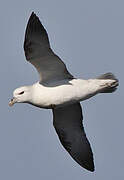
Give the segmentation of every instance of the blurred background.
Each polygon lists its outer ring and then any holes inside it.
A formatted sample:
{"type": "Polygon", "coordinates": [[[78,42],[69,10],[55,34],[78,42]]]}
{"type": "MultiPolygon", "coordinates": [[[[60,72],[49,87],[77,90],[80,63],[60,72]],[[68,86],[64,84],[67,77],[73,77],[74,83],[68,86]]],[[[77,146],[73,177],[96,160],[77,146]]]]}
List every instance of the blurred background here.
{"type": "Polygon", "coordinates": [[[124,102],[123,98],[124,86],[123,82],[124,72],[124,0],[76,0],[78,1],[66,0],[61,1],[55,0],[32,0],[22,1],[12,0],[10,1],[2,0],[0,4],[0,43],[1,49],[0,56],[0,80],[1,84],[0,89],[0,95],[1,105],[0,112],[1,116],[0,121],[0,180],[35,180],[48,179],[61,180],[77,179],[80,180],[103,180],[107,179],[111,180],[124,179],[124,145],[123,141],[124,135],[124,127],[123,114],[124,102]],[[85,131],[93,149],[96,171],[92,173],[80,167],[67,153],[60,143],[53,127],[52,116],[51,110],[45,110],[26,104],[16,104],[12,109],[8,105],[8,101],[11,99],[13,90],[18,87],[32,84],[38,80],[38,75],[34,67],[25,60],[23,48],[24,35],[27,22],[32,11],[36,13],[47,30],[52,48],[66,64],[68,69],[75,77],[88,78],[95,77],[107,72],[112,72],[116,75],[120,82],[120,86],[116,92],[112,94],[100,94],[82,103],[83,107],[84,121],[85,131]]]}

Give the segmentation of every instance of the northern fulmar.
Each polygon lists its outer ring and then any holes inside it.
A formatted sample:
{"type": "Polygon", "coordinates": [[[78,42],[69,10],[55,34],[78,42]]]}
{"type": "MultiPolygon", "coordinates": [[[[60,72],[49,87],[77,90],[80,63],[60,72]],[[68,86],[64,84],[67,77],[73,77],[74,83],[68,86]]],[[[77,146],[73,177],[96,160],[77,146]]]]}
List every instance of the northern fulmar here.
{"type": "Polygon", "coordinates": [[[92,78],[87,80],[75,78],[67,69],[63,61],[55,54],[51,48],[46,30],[41,23],[39,19],[33,11],[28,21],[28,22],[25,34],[24,47],[25,54],[27,61],[34,65],[38,72],[40,76],[40,80],[34,84],[30,86],[25,86],[15,89],[13,93],[13,98],[9,103],[10,107],[11,106],[16,103],[28,103],[41,108],[52,109],[53,115],[53,124],[61,142],[64,147],[75,161],[81,166],[86,169],[90,171],[94,171],[94,166],[93,155],[90,144],[86,136],[82,122],[83,118],[80,102],[85,100],[97,94],[102,93],[111,93],[115,91],[118,85],[118,81],[115,76],[111,73],[106,73],[96,78],[92,78]]]}

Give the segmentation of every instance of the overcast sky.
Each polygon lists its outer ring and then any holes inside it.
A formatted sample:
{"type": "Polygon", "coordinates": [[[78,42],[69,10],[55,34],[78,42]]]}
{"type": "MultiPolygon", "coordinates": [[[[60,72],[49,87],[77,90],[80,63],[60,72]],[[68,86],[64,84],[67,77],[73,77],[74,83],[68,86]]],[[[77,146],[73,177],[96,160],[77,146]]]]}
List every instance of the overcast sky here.
{"type": "Polygon", "coordinates": [[[1,105],[0,112],[1,116],[0,121],[0,180],[42,180],[49,180],[53,179],[56,180],[83,180],[115,180],[124,178],[124,126],[124,120],[123,116],[124,106],[124,79],[124,0],[79,0],[75,1],[69,0],[19,0],[2,0],[0,6],[0,44],[1,48],[0,55],[1,62],[0,69],[0,78],[1,86],[0,97],[1,105]],[[83,107],[84,121],[85,131],[93,149],[96,171],[92,173],[80,167],[68,154],[62,146],[59,141],[52,124],[52,114],[50,110],[44,110],[25,104],[17,104],[12,108],[8,107],[8,102],[12,95],[13,90],[19,86],[32,84],[38,80],[38,75],[33,66],[26,62],[23,50],[24,33],[28,19],[33,10],[39,16],[49,35],[51,45],[53,49],[62,59],[66,64],[70,72],[76,77],[88,78],[95,77],[106,72],[112,72],[116,75],[120,82],[120,86],[116,92],[112,94],[100,94],[82,103],[83,107]]]}

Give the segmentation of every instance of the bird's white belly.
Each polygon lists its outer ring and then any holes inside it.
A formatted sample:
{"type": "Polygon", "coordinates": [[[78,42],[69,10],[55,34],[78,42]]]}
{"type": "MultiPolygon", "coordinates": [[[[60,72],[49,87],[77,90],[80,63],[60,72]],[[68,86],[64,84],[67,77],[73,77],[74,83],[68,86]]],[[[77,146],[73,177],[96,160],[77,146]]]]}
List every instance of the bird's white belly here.
{"type": "Polygon", "coordinates": [[[31,103],[37,106],[46,108],[50,108],[56,106],[61,106],[66,104],[70,104],[72,103],[81,101],[89,98],[94,95],[96,95],[93,93],[95,93],[97,88],[97,84],[96,83],[94,87],[91,85],[93,85],[89,80],[73,79],[68,82],[62,83],[62,85],[44,86],[37,83],[34,86],[34,91],[32,101],[31,103]]]}

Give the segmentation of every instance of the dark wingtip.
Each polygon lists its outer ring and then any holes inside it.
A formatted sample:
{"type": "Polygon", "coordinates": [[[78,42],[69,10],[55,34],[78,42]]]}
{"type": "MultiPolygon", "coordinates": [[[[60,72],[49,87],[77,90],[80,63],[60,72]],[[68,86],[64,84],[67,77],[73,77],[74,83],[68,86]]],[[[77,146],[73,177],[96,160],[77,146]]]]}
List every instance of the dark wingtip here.
{"type": "Polygon", "coordinates": [[[86,169],[92,172],[96,171],[95,170],[94,166],[92,167],[91,167],[88,169],[86,169]]]}
{"type": "MultiPolygon", "coordinates": [[[[72,156],[75,161],[82,167],[89,171],[94,172],[95,170],[94,162],[93,157],[93,153],[92,155],[90,154],[92,156],[90,156],[84,160],[85,159],[81,159],[81,157],[76,158],[78,157],[74,156],[72,156]]],[[[71,155],[71,154],[70,153],[70,155],[71,155]]]]}
{"type": "Polygon", "coordinates": [[[89,167],[87,167],[87,171],[88,170],[92,172],[96,171],[95,170],[94,163],[92,163],[92,165],[91,163],[89,167]]]}
{"type": "MultiPolygon", "coordinates": [[[[42,27],[44,29],[42,25],[40,20],[39,19],[39,18],[34,12],[33,10],[29,18],[27,26],[27,29],[32,29],[34,26],[39,28],[37,29],[40,31],[42,27]]],[[[34,29],[35,29],[35,28],[34,27],[34,29]]]]}
{"type": "Polygon", "coordinates": [[[91,161],[88,165],[88,163],[84,165],[83,163],[82,167],[89,171],[94,172],[95,170],[94,163],[91,161]]]}
{"type": "Polygon", "coordinates": [[[30,16],[30,17],[35,16],[37,15],[34,13],[34,12],[33,10],[30,16]]]}
{"type": "Polygon", "coordinates": [[[35,13],[34,12],[33,10],[29,18],[29,20],[34,19],[32,18],[37,17],[35,13]]]}

